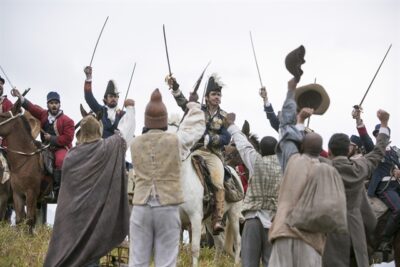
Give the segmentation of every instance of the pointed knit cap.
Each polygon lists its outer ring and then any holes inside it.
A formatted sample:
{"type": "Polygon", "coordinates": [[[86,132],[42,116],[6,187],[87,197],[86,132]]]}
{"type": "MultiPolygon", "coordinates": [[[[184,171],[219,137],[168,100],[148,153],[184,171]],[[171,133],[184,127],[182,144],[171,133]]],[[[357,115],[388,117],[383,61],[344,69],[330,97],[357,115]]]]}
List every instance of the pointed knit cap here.
{"type": "Polygon", "coordinates": [[[160,129],[165,128],[169,125],[167,123],[168,117],[168,115],[166,107],[162,101],[162,97],[160,92],[159,89],[155,89],[152,94],[150,100],[150,101],[147,105],[145,111],[145,116],[144,123],[146,128],[151,129],[160,129]]]}

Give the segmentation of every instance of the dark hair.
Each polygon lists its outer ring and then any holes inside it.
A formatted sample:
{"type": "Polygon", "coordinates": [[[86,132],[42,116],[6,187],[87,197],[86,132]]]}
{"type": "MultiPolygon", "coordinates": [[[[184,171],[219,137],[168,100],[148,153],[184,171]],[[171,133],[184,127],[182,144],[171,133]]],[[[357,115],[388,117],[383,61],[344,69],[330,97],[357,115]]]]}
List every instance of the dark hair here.
{"type": "Polygon", "coordinates": [[[271,136],[267,136],[262,138],[259,145],[260,147],[260,152],[262,156],[274,155],[275,153],[275,148],[277,144],[277,140],[273,137],[271,136]]]}
{"type": "Polygon", "coordinates": [[[3,84],[5,84],[5,80],[0,76],[0,82],[3,84]]]}
{"type": "Polygon", "coordinates": [[[333,156],[348,156],[350,141],[349,136],[343,133],[335,133],[330,139],[328,145],[328,147],[331,152],[333,156]]]}

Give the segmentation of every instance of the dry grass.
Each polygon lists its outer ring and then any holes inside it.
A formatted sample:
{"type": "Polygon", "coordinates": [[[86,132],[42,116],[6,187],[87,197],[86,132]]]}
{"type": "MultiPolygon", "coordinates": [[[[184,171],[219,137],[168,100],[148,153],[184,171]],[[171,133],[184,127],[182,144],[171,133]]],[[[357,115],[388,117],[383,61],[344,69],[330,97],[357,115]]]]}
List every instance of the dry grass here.
{"type": "MultiPolygon", "coordinates": [[[[26,226],[21,226],[17,227],[4,224],[0,224],[0,266],[19,267],[36,267],[43,266],[43,264],[47,251],[52,229],[47,226],[36,226],[33,237],[29,235],[26,226]]],[[[213,266],[224,267],[233,266],[233,261],[230,257],[223,255],[218,262],[214,262],[215,249],[202,248],[200,254],[200,267],[209,267],[213,266]]],[[[181,247],[177,267],[186,267],[191,265],[191,259],[190,246],[186,245],[181,247]]],[[[100,260],[104,266],[108,258],[104,257],[100,260]]],[[[127,257],[127,250],[123,250],[123,256],[127,257]]],[[[112,255],[117,255],[117,249],[112,251],[112,255]]],[[[107,265],[110,266],[119,266],[117,265],[107,265]]]]}

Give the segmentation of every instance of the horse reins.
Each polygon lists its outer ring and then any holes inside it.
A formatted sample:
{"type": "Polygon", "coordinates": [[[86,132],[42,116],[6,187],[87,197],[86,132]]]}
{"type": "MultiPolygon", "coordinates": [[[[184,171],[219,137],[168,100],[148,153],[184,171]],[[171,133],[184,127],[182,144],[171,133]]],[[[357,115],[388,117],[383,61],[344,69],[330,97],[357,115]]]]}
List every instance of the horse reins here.
{"type": "Polygon", "coordinates": [[[0,125],[1,126],[23,115],[20,113],[18,113],[18,114],[14,116],[12,112],[12,111],[7,112],[10,113],[11,117],[7,119],[6,120],[1,122],[0,125]]]}

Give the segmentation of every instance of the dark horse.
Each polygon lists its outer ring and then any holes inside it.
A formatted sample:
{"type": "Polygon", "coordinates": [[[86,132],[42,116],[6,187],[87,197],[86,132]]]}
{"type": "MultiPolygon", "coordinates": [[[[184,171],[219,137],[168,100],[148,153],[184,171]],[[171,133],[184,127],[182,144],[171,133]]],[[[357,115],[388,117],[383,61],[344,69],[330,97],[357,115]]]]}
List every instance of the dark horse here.
{"type": "Polygon", "coordinates": [[[31,128],[26,118],[22,115],[20,102],[17,101],[10,112],[0,114],[0,135],[6,138],[8,146],[6,149],[10,172],[10,180],[13,197],[14,208],[16,215],[16,224],[23,222],[26,218],[26,222],[29,227],[29,232],[32,233],[36,220],[36,206],[41,190],[41,183],[43,176],[43,170],[40,158],[40,152],[31,134],[31,128]],[[26,205],[27,214],[24,207],[26,205]]]}

